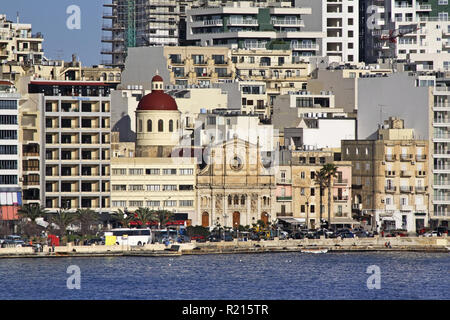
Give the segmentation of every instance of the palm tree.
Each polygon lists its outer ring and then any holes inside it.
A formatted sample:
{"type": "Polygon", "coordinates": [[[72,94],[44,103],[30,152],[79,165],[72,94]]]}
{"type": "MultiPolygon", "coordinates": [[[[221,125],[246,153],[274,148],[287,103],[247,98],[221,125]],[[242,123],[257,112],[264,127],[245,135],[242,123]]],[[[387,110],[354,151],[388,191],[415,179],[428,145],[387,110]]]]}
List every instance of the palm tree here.
{"type": "Polygon", "coordinates": [[[99,215],[94,211],[90,209],[78,209],[76,213],[75,220],[79,223],[80,227],[81,234],[84,235],[88,235],[92,234],[92,226],[96,224],[99,220],[99,215]]]}
{"type": "Polygon", "coordinates": [[[135,219],[134,215],[127,213],[120,209],[117,210],[112,216],[122,227],[127,228],[129,227],[131,222],[135,219]]]}
{"type": "Polygon", "coordinates": [[[21,207],[18,211],[18,215],[23,221],[23,231],[26,235],[30,237],[39,235],[39,228],[36,221],[39,218],[43,218],[46,216],[47,212],[44,207],[36,204],[26,204],[21,207]]]}
{"type": "Polygon", "coordinates": [[[141,227],[143,228],[147,227],[147,224],[155,219],[155,216],[153,211],[148,208],[145,208],[141,207],[136,210],[136,217],[134,218],[136,221],[141,223],[141,227]]]}
{"type": "Polygon", "coordinates": [[[323,197],[324,191],[327,186],[327,179],[325,175],[325,172],[322,170],[323,168],[322,169],[316,172],[315,179],[316,183],[319,185],[320,199],[320,214],[319,227],[321,222],[323,215],[323,197]]]}
{"type": "Polygon", "coordinates": [[[76,220],[76,216],[72,213],[68,212],[70,211],[60,209],[55,213],[57,214],[48,214],[47,217],[49,224],[54,224],[58,226],[59,227],[59,231],[58,232],[61,239],[66,236],[67,228],[76,220]]]}
{"type": "Polygon", "coordinates": [[[155,218],[159,223],[161,227],[165,225],[172,220],[174,214],[173,213],[173,212],[165,210],[160,210],[155,212],[155,218]]]}
{"type": "Polygon", "coordinates": [[[330,222],[331,214],[331,191],[333,179],[337,177],[337,171],[338,167],[336,165],[332,164],[326,164],[321,168],[320,172],[322,172],[322,174],[326,179],[326,184],[328,191],[328,223],[330,226],[331,220],[330,222]]]}
{"type": "Polygon", "coordinates": [[[18,213],[19,217],[23,219],[28,219],[32,221],[30,222],[36,223],[36,219],[38,218],[42,218],[46,216],[47,212],[43,206],[42,207],[36,204],[24,204],[18,211],[18,213]]]}

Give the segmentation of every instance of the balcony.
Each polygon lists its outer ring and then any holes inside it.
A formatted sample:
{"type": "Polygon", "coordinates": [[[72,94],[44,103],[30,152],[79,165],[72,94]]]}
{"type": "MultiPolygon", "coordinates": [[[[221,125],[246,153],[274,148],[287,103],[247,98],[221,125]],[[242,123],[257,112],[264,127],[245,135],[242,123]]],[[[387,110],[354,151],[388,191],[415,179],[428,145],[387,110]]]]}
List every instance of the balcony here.
{"type": "Polygon", "coordinates": [[[277,180],[277,184],[292,184],[292,180],[291,179],[279,178],[277,180]]]}
{"type": "Polygon", "coordinates": [[[425,186],[416,186],[415,188],[415,192],[418,193],[425,193],[427,191],[427,187],[425,186]]]}
{"type": "Polygon", "coordinates": [[[413,158],[412,154],[401,154],[400,157],[400,161],[411,161],[413,158]]]}
{"type": "Polygon", "coordinates": [[[402,170],[401,173],[401,177],[411,177],[412,175],[412,171],[402,170]]]}
{"type": "Polygon", "coordinates": [[[413,187],[411,186],[400,186],[400,192],[403,193],[412,193],[413,191],[413,187]]]}
{"type": "Polygon", "coordinates": [[[422,162],[426,160],[426,155],[416,155],[416,161],[418,162],[422,162]]]}
{"type": "Polygon", "coordinates": [[[277,217],[291,217],[293,216],[293,212],[278,212],[276,213],[277,217]]]}
{"type": "Polygon", "coordinates": [[[277,201],[292,201],[292,196],[278,196],[276,197],[277,201]]]}
{"type": "Polygon", "coordinates": [[[347,202],[348,200],[348,196],[334,196],[333,198],[334,202],[347,202]]]}
{"type": "Polygon", "coordinates": [[[396,191],[396,187],[390,186],[385,186],[385,192],[388,193],[395,193],[396,191]]]}
{"type": "Polygon", "coordinates": [[[348,183],[348,179],[338,179],[334,181],[334,185],[347,185],[348,183]]]}
{"type": "Polygon", "coordinates": [[[396,161],[396,155],[391,155],[387,154],[386,156],[385,154],[385,160],[389,162],[396,161]]]}

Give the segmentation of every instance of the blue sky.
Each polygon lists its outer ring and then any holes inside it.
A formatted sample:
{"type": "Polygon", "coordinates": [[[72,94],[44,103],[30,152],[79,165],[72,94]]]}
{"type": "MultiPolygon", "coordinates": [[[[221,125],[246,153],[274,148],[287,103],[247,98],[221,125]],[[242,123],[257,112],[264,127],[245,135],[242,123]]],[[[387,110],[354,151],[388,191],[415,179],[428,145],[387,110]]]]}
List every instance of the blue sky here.
{"type": "MultiPolygon", "coordinates": [[[[45,56],[50,59],[59,59],[70,60],[73,53],[77,54],[83,65],[92,65],[100,63],[102,56],[100,53],[102,47],[101,38],[102,33],[101,28],[102,23],[103,3],[111,3],[107,0],[0,0],[0,14],[6,14],[9,20],[16,21],[17,12],[19,11],[20,23],[32,23],[33,33],[41,32],[44,36],[44,48],[45,56]],[[76,5],[80,7],[81,11],[81,30],[69,30],[66,25],[66,21],[70,16],[65,12],[70,5],[76,5]]],[[[104,56],[105,60],[110,57],[104,56]]]]}

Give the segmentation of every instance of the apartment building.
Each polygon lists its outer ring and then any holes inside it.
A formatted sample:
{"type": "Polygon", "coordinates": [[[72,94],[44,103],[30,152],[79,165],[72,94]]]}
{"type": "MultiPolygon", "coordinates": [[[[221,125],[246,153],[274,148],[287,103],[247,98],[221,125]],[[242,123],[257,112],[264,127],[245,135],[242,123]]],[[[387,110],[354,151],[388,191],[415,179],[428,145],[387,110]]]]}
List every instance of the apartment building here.
{"type": "Polygon", "coordinates": [[[212,7],[192,9],[187,11],[187,40],[191,41],[197,46],[224,46],[237,49],[292,49],[294,56],[315,56],[320,55],[319,41],[323,36],[323,32],[313,32],[303,31],[304,23],[301,17],[311,14],[311,8],[295,7],[290,2],[270,3],[265,3],[245,1],[227,3],[224,7],[212,7]]]}
{"type": "Polygon", "coordinates": [[[12,83],[8,81],[0,80],[0,212],[0,220],[8,221],[17,219],[17,212],[18,206],[22,205],[22,199],[20,178],[21,160],[20,154],[21,150],[19,139],[19,127],[18,123],[19,113],[19,104],[20,96],[12,83]]]}
{"type": "Polygon", "coordinates": [[[450,189],[448,182],[448,151],[449,141],[446,134],[449,124],[447,103],[450,84],[448,73],[427,71],[423,72],[395,73],[384,78],[366,78],[358,80],[359,94],[359,108],[361,112],[358,112],[358,137],[365,138],[372,136],[377,129],[377,124],[374,120],[383,116],[390,115],[403,118],[409,127],[413,128],[417,139],[422,140],[427,140],[429,144],[428,160],[429,170],[433,175],[430,185],[430,195],[433,205],[430,209],[430,219],[433,227],[440,225],[448,225],[449,217],[449,205],[448,196],[450,189]],[[383,91],[383,95],[377,94],[383,91]]]}
{"type": "Polygon", "coordinates": [[[365,29],[365,38],[363,44],[366,53],[365,62],[374,62],[380,58],[396,58],[400,60],[406,60],[417,65],[417,71],[426,70],[445,70],[448,66],[449,57],[448,34],[448,17],[450,6],[447,0],[411,0],[405,1],[387,0],[383,1],[370,1],[365,4],[365,13],[361,20],[366,22],[365,29]],[[392,36],[397,37],[391,40],[392,36]]]}
{"type": "Polygon", "coordinates": [[[429,162],[428,151],[429,145],[428,141],[415,139],[413,129],[404,128],[404,121],[398,118],[390,117],[378,131],[376,140],[342,140],[342,160],[352,161],[353,167],[352,187],[353,191],[353,207],[355,213],[372,221],[373,229],[378,231],[385,230],[403,229],[409,232],[414,232],[428,225],[431,202],[430,196],[431,194],[429,162]]]}
{"type": "Polygon", "coordinates": [[[19,18],[17,18],[17,22],[15,23],[7,19],[6,15],[0,13],[0,61],[14,61],[22,65],[28,66],[34,64],[40,64],[43,58],[44,54],[42,43],[44,41],[42,33],[33,34],[31,24],[27,24],[19,23],[19,18]]]}
{"type": "Polygon", "coordinates": [[[111,161],[112,172],[111,177],[111,211],[116,211],[119,209],[126,211],[133,211],[142,207],[146,207],[152,210],[166,210],[181,214],[186,214],[192,224],[197,225],[198,221],[196,220],[195,209],[196,192],[195,188],[196,182],[196,169],[197,165],[193,158],[188,160],[180,158],[160,158],[138,157],[114,157],[111,161]]]}
{"type": "Polygon", "coordinates": [[[331,191],[330,220],[330,224],[331,228],[353,227],[360,223],[352,219],[351,203],[352,191],[351,187],[352,167],[350,162],[340,160],[339,152],[331,150],[292,151],[291,159],[286,159],[286,163],[290,166],[292,181],[292,203],[293,217],[299,219],[310,228],[314,229],[319,228],[321,219],[328,220],[328,189],[324,188],[321,193],[321,189],[316,179],[317,174],[324,165],[331,163],[337,165],[337,178],[332,179],[331,191]]]}
{"type": "Polygon", "coordinates": [[[24,128],[30,131],[27,137],[24,136],[24,155],[35,157],[40,160],[27,168],[35,173],[27,175],[34,178],[33,183],[34,187],[30,196],[34,201],[39,193],[40,203],[52,212],[62,208],[74,211],[79,208],[88,208],[100,212],[107,211],[110,205],[110,86],[102,82],[57,81],[31,80],[28,86],[28,103],[24,107],[22,122],[30,121],[31,128],[24,128]]]}

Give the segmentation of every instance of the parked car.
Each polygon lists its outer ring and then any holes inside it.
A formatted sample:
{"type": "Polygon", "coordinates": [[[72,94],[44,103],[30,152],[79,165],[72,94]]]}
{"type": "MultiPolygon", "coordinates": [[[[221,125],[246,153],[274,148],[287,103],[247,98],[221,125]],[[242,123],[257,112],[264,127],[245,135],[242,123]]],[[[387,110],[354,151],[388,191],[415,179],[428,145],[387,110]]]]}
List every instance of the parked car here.
{"type": "Polygon", "coordinates": [[[211,242],[219,242],[221,241],[221,237],[218,235],[217,235],[213,234],[215,235],[211,235],[208,237],[208,241],[211,242]]]}
{"type": "Polygon", "coordinates": [[[435,237],[439,236],[439,232],[437,231],[428,231],[430,232],[426,232],[426,233],[422,235],[425,237],[435,237]]]}
{"type": "Polygon", "coordinates": [[[355,234],[354,233],[347,229],[342,229],[338,231],[337,230],[336,234],[338,237],[345,238],[354,238],[355,236],[355,234]]]}
{"type": "Polygon", "coordinates": [[[4,244],[9,245],[13,245],[17,247],[21,247],[26,244],[25,243],[21,238],[20,236],[16,235],[8,235],[5,240],[4,243],[4,244]]]}
{"type": "Polygon", "coordinates": [[[195,235],[190,237],[191,241],[196,240],[194,241],[201,242],[206,242],[206,238],[203,236],[199,235],[195,235]]]}

